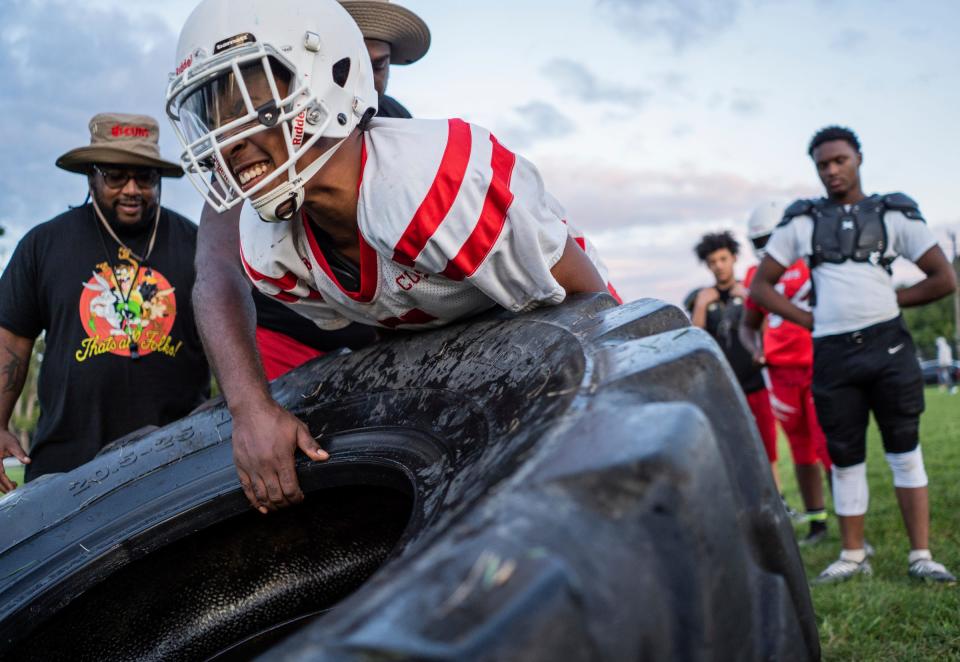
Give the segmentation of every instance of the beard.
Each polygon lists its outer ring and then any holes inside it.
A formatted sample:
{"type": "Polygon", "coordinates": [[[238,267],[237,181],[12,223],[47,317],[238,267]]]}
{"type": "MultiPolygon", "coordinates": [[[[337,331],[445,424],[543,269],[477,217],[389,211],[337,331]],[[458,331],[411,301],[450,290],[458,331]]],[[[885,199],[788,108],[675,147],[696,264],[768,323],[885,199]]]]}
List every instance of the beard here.
{"type": "Polygon", "coordinates": [[[128,196],[120,195],[113,199],[112,203],[105,200],[95,188],[91,188],[91,194],[106,220],[113,230],[119,235],[136,236],[152,228],[159,203],[156,199],[151,203],[144,203],[142,196],[128,196]],[[117,208],[121,201],[127,202],[138,200],[142,205],[142,210],[140,218],[133,222],[120,221],[117,208]]]}

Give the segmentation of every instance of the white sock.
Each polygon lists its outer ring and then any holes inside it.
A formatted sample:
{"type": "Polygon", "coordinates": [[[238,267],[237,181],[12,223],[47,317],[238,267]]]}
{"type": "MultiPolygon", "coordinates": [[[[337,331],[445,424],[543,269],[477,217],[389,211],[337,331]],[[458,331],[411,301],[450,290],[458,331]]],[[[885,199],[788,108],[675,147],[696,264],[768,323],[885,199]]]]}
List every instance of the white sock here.
{"type": "Polygon", "coordinates": [[[919,560],[932,560],[932,555],[929,549],[916,549],[910,551],[908,558],[908,563],[911,564],[919,560]]]}
{"type": "Polygon", "coordinates": [[[840,560],[849,561],[857,563],[862,563],[866,558],[866,552],[864,548],[851,550],[845,549],[841,549],[840,560]]]}

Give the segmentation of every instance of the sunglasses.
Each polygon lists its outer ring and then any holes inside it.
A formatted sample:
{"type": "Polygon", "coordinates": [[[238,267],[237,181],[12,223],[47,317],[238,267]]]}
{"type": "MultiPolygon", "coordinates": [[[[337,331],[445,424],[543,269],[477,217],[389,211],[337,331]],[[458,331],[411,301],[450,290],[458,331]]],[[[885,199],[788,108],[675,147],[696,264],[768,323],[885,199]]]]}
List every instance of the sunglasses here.
{"type": "Polygon", "coordinates": [[[106,186],[112,189],[122,189],[132,177],[138,187],[142,189],[156,187],[160,180],[160,172],[156,169],[135,169],[131,170],[120,168],[106,167],[95,165],[94,168],[101,176],[106,186]]]}

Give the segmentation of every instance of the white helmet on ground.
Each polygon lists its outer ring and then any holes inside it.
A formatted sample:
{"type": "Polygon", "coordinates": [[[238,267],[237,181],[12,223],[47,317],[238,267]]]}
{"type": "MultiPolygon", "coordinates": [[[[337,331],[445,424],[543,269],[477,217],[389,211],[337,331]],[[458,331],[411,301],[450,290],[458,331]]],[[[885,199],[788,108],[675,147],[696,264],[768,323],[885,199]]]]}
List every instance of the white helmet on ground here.
{"type": "Polygon", "coordinates": [[[751,242],[755,255],[759,259],[764,256],[766,243],[773,231],[783,218],[787,204],[780,201],[767,201],[754,209],[747,222],[747,235],[751,242]]]}
{"type": "Polygon", "coordinates": [[[248,199],[262,218],[269,221],[292,219],[304,201],[303,185],[324,165],[358,124],[375,114],[377,105],[372,69],[362,35],[351,17],[336,0],[204,0],[190,15],[181,32],[177,50],[177,68],[167,89],[167,113],[185,150],[181,157],[182,167],[205,199],[220,212],[248,199]],[[255,134],[278,127],[282,130],[288,158],[260,181],[245,191],[222,154],[228,147],[255,134]],[[296,162],[323,137],[341,140],[298,172],[296,162]],[[286,181],[265,194],[263,189],[286,174],[286,181]],[[214,187],[209,172],[221,185],[214,187]]]}

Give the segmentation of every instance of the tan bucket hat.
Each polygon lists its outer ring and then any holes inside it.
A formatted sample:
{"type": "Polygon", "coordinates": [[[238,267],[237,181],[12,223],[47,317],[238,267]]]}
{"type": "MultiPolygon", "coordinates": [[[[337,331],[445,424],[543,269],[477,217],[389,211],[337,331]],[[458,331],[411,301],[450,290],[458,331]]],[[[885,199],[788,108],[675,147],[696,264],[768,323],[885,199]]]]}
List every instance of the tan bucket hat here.
{"type": "Polygon", "coordinates": [[[102,113],[94,116],[89,123],[91,139],[90,145],[70,150],[57,159],[56,165],[64,170],[85,175],[93,164],[127,165],[157,168],[163,177],[180,177],[184,174],[180,165],[161,159],[158,146],[159,126],[156,120],[150,116],[118,113],[102,113]]]}
{"type": "Polygon", "coordinates": [[[364,38],[384,41],[391,44],[391,64],[410,64],[422,58],[429,49],[431,38],[429,28],[421,18],[409,9],[392,3],[388,0],[339,0],[358,25],[364,38]]]}

